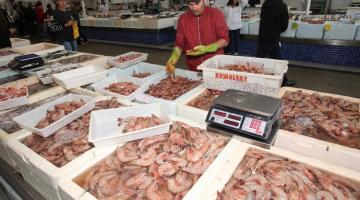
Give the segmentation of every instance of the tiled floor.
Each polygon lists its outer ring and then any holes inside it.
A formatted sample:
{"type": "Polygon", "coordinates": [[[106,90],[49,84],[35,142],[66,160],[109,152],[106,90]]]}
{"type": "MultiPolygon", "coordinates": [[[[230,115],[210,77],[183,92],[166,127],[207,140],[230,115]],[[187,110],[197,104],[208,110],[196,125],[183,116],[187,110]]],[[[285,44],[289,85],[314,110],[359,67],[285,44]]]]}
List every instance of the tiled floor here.
{"type": "MultiPolygon", "coordinates": [[[[292,80],[297,80],[297,84],[296,87],[314,90],[324,92],[334,93],[342,95],[350,96],[360,98],[360,74],[340,72],[334,71],[315,69],[289,66],[288,74],[288,78],[292,80]]],[[[171,51],[153,49],[149,48],[144,48],[124,46],[119,45],[115,44],[108,44],[92,42],[87,43],[87,44],[79,46],[79,51],[102,54],[112,56],[118,55],[130,51],[136,51],[145,52],[149,54],[147,62],[156,64],[165,65],[166,62],[171,53],[171,51]]],[[[176,66],[182,68],[186,68],[183,55],[176,66]]]]}

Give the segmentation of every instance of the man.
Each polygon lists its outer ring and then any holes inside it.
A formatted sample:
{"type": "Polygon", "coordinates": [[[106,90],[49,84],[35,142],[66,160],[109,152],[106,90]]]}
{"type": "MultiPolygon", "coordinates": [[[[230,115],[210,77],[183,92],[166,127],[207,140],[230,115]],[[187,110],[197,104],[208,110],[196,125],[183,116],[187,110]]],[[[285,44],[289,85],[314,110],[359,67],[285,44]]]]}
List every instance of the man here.
{"type": "Polygon", "coordinates": [[[186,51],[186,64],[190,70],[196,71],[198,66],[207,59],[219,54],[224,54],[223,48],[229,43],[228,30],[223,13],[215,8],[205,6],[204,0],[188,0],[187,2],[189,10],[180,16],[178,23],[175,46],[171,55],[167,63],[166,70],[169,74],[173,74],[175,70],[175,66],[183,51],[186,51]]]}
{"type": "Polygon", "coordinates": [[[10,34],[15,32],[15,30],[10,28],[8,17],[6,11],[0,8],[0,48],[2,48],[11,47],[10,34]]]}
{"type": "Polygon", "coordinates": [[[74,40],[73,29],[73,24],[76,23],[71,14],[65,10],[65,0],[54,0],[55,5],[56,3],[56,8],[53,14],[55,21],[62,26],[62,30],[58,32],[57,33],[57,39],[60,44],[63,44],[66,50],[75,51],[77,51],[77,43],[75,39],[74,40]]]}
{"type": "MultiPolygon", "coordinates": [[[[288,12],[287,5],[280,0],[266,0],[263,4],[261,9],[260,20],[259,34],[257,40],[257,50],[256,57],[264,58],[265,57],[269,57],[273,59],[281,59],[280,48],[280,36],[282,32],[286,31],[288,26],[289,18],[288,12]]],[[[296,84],[294,81],[287,81],[287,77],[284,75],[283,85],[292,86],[296,84]]]]}

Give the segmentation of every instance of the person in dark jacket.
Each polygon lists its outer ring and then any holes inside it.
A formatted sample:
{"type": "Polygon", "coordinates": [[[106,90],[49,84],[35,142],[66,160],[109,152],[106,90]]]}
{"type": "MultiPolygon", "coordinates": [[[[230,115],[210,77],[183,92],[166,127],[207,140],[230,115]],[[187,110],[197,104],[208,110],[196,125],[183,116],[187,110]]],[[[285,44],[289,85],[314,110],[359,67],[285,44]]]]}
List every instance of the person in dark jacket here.
{"type": "MultiPolygon", "coordinates": [[[[280,50],[281,46],[280,41],[280,36],[282,32],[286,31],[288,26],[289,18],[287,6],[282,0],[266,0],[263,4],[261,9],[260,20],[259,34],[257,40],[257,51],[256,56],[261,58],[268,57],[274,59],[281,59],[281,55],[280,50]]],[[[286,75],[284,75],[283,85],[292,86],[296,84],[294,81],[288,81],[286,75]]]]}
{"type": "Polygon", "coordinates": [[[10,37],[11,31],[10,33],[9,21],[7,16],[6,11],[0,8],[0,48],[11,47],[10,37]]]}

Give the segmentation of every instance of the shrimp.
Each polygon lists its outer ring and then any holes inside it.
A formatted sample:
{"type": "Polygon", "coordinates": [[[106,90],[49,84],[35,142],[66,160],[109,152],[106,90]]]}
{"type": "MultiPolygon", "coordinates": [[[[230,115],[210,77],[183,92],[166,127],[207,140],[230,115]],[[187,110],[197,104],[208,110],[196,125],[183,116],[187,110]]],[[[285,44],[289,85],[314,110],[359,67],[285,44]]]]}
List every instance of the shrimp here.
{"type": "Polygon", "coordinates": [[[160,165],[158,169],[158,175],[161,176],[170,176],[176,173],[179,169],[177,166],[167,162],[165,163],[160,165]]]}
{"type": "Polygon", "coordinates": [[[142,151],[148,147],[149,146],[153,144],[158,142],[162,142],[167,140],[167,136],[165,135],[157,135],[159,136],[155,136],[143,139],[140,141],[138,146],[140,150],[141,151],[142,151]]]}
{"type": "Polygon", "coordinates": [[[335,200],[332,194],[328,192],[323,190],[318,190],[320,191],[317,191],[316,195],[316,199],[319,200],[335,200]]]}
{"type": "Polygon", "coordinates": [[[155,181],[147,188],[145,193],[146,197],[150,200],[173,200],[174,198],[173,194],[170,192],[168,190],[165,184],[167,183],[162,179],[155,181]]]}
{"type": "Polygon", "coordinates": [[[136,149],[132,148],[124,147],[118,147],[116,150],[116,155],[118,159],[122,162],[127,162],[135,160],[139,158],[139,156],[136,152],[136,149]]]}
{"type": "Polygon", "coordinates": [[[204,144],[198,149],[194,147],[189,147],[186,151],[186,156],[188,160],[188,161],[192,162],[196,162],[199,161],[208,150],[210,147],[210,145],[206,143],[204,144]]]}
{"type": "Polygon", "coordinates": [[[238,167],[235,171],[233,175],[234,178],[238,180],[244,179],[248,177],[252,174],[252,172],[250,168],[246,168],[238,167]]]}
{"type": "Polygon", "coordinates": [[[181,171],[180,171],[176,174],[175,178],[172,178],[168,179],[167,185],[170,192],[171,191],[173,193],[179,193],[186,190],[192,186],[193,182],[193,181],[191,177],[188,173],[181,171]]]}
{"type": "Polygon", "coordinates": [[[153,182],[153,178],[146,173],[141,173],[139,174],[134,176],[129,179],[125,182],[125,186],[126,186],[133,189],[139,189],[141,190],[146,188],[153,182]]]}
{"type": "Polygon", "coordinates": [[[187,166],[182,169],[184,171],[189,172],[187,173],[198,174],[202,175],[214,159],[213,157],[208,157],[210,158],[204,158],[194,163],[193,162],[189,162],[187,166]]]}

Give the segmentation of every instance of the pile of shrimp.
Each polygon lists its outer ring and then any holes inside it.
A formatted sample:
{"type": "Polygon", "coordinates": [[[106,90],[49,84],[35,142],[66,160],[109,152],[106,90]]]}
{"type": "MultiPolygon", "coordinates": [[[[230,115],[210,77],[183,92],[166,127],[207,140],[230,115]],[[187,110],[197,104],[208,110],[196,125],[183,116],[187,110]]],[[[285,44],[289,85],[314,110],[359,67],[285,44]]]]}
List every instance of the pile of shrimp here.
{"type": "Polygon", "coordinates": [[[151,73],[150,72],[136,73],[134,70],[132,76],[134,77],[141,78],[145,78],[151,75],[151,73]]]}
{"type": "Polygon", "coordinates": [[[74,101],[61,103],[54,106],[54,109],[49,109],[47,112],[46,116],[42,120],[41,119],[35,127],[41,129],[44,128],[67,115],[76,110],[86,104],[85,103],[82,99],[79,100],[78,101],[76,100],[74,101]]]}
{"type": "Polygon", "coordinates": [[[120,118],[118,118],[118,126],[125,125],[122,131],[124,133],[132,132],[135,131],[159,125],[163,123],[161,119],[153,114],[151,116],[141,117],[129,117],[124,119],[120,118]]]}
{"type": "Polygon", "coordinates": [[[227,138],[207,132],[202,129],[190,126],[184,123],[174,121],[168,134],[151,137],[127,143],[122,146],[117,148],[115,152],[93,167],[87,172],[80,184],[87,191],[99,199],[146,199],[150,200],[163,199],[169,200],[178,199],[182,199],[208,167],[228,142],[227,138]]]}
{"type": "Polygon", "coordinates": [[[0,102],[5,101],[16,98],[23,96],[25,96],[27,94],[27,90],[26,87],[23,87],[18,89],[14,87],[9,87],[7,88],[0,88],[0,102]]]}
{"type": "Polygon", "coordinates": [[[346,199],[351,200],[355,200],[360,199],[360,183],[314,168],[304,164],[289,160],[286,158],[275,155],[259,150],[250,148],[244,158],[237,168],[229,181],[226,185],[222,192],[218,193],[218,200],[247,199],[295,199],[318,200],[342,200],[346,199]]]}
{"type": "Polygon", "coordinates": [[[140,86],[137,85],[131,82],[117,82],[109,85],[108,87],[104,88],[105,89],[118,94],[122,95],[127,96],[131,94],[137,90],[140,86]]]}
{"type": "MultiPolygon", "coordinates": [[[[90,118],[90,111],[61,129],[57,131],[52,135],[48,137],[42,137],[35,134],[30,135],[25,139],[23,143],[32,150],[56,166],[61,167],[65,165],[69,162],[82,154],[93,147],[88,141],[88,134],[90,118]]],[[[114,97],[110,100],[97,101],[95,108],[92,110],[97,110],[115,108],[123,106],[114,97]]]]}
{"type": "Polygon", "coordinates": [[[187,104],[188,105],[192,107],[193,107],[208,111],[212,105],[215,98],[219,96],[222,92],[223,91],[214,90],[210,89],[206,89],[206,90],[194,99],[187,104]]]}

